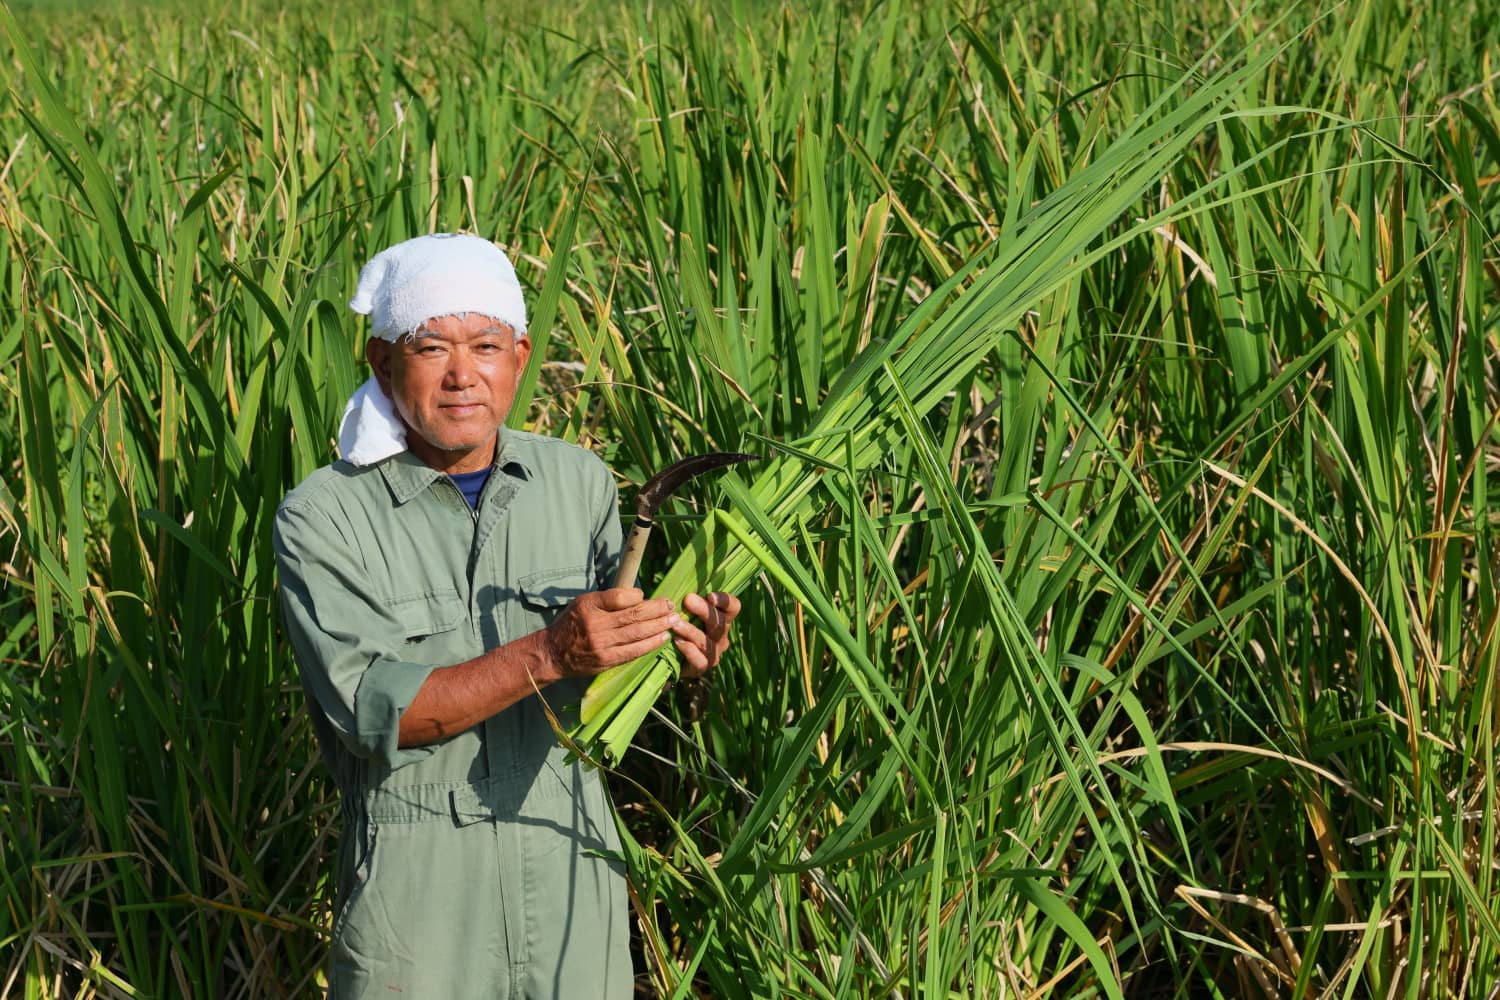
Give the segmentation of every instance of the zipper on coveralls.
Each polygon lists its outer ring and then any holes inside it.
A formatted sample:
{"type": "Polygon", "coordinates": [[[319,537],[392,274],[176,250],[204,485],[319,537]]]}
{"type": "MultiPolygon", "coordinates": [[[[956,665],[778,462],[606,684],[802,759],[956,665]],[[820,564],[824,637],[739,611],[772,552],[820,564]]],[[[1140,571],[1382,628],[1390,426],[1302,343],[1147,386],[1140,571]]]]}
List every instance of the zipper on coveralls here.
{"type": "MultiPolygon", "coordinates": [[[[445,477],[457,498],[459,505],[470,513],[473,524],[477,529],[479,518],[479,512],[478,505],[471,507],[457,484],[449,477],[445,477]]],[[[483,501],[483,490],[479,500],[481,506],[483,501]]],[[[488,481],[483,488],[488,489],[488,481]]]]}

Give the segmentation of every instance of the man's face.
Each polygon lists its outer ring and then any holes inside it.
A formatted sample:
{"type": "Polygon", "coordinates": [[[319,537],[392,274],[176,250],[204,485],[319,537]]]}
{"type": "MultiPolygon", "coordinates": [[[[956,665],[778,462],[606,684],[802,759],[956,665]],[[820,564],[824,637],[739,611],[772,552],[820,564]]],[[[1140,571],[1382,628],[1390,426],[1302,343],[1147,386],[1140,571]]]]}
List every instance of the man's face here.
{"type": "Polygon", "coordinates": [[[512,327],[473,313],[430,319],[412,336],[393,343],[371,337],[365,351],[382,389],[389,395],[408,430],[408,448],[431,467],[447,473],[475,472],[492,463],[497,433],[509,413],[520,377],[532,349],[527,336],[514,337],[512,327]]]}

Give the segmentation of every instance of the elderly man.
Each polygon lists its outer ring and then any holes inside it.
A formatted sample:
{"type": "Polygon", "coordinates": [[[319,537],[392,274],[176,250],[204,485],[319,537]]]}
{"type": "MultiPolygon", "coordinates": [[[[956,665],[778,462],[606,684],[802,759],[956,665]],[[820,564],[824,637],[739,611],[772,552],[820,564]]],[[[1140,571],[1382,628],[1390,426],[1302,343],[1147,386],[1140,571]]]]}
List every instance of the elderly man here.
{"type": "Polygon", "coordinates": [[[493,244],[473,236],[439,235],[410,240],[380,253],[364,267],[351,308],[372,318],[366,356],[375,374],[351,399],[339,434],[342,460],[317,471],[285,498],[274,528],[283,610],[322,751],[340,790],[343,822],[330,979],[333,998],[626,997],[632,982],[624,882],[608,794],[598,774],[566,760],[544,711],[543,700],[567,723],[590,677],[674,641],[688,675],[701,674],[723,654],[739,603],[729,594],[689,595],[682,605],[703,627],[677,616],[671,603],[608,586],[622,541],[613,478],[591,453],[561,441],[502,428],[531,349],[521,291],[510,262],[493,244]]]}

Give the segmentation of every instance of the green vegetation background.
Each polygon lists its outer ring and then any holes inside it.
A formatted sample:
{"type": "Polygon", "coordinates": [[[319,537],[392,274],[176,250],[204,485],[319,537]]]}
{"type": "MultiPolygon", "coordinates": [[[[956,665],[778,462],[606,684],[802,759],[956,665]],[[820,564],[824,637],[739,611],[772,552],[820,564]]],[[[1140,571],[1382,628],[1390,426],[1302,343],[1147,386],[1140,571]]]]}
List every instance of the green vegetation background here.
{"type": "Polygon", "coordinates": [[[432,230],[472,229],[509,247],[530,294],[539,355],[517,420],[599,450],[629,487],[683,453],[745,446],[775,459],[679,504],[650,560],[663,589],[732,579],[747,599],[740,644],[694,712],[667,696],[614,776],[632,875],[641,992],[675,996],[1482,997],[1500,981],[1496,856],[1497,525],[1487,480],[1500,466],[1498,24],[1489,4],[1365,0],[1323,5],[858,3],[567,5],[251,3],[25,3],[0,10],[0,553],[0,996],[268,997],[315,994],[332,917],[328,864],[338,825],[276,618],[268,519],[286,488],[333,456],[331,432],[359,373],[360,327],[344,306],[360,263],[388,243],[432,230]]]}

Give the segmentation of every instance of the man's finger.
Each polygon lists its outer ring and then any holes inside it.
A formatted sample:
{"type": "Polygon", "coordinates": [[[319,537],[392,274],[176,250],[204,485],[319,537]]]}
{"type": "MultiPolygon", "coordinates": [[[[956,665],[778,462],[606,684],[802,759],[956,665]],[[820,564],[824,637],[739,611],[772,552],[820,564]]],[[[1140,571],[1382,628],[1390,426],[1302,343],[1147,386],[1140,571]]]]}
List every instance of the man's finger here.
{"type": "Polygon", "coordinates": [[[722,613],[727,619],[732,620],[740,613],[742,605],[739,599],[732,594],[715,591],[706,596],[691,594],[684,600],[684,606],[702,618],[712,613],[722,613]],[[695,611],[694,605],[699,606],[695,611]]]}
{"type": "Polygon", "coordinates": [[[741,602],[735,595],[724,592],[712,592],[708,597],[708,602],[719,609],[725,616],[727,620],[732,621],[737,617],[742,608],[741,602]]]}
{"type": "Polygon", "coordinates": [[[679,636],[675,640],[675,645],[683,661],[681,676],[685,678],[693,678],[698,677],[705,673],[710,665],[702,647],[695,643],[679,636]]]}
{"type": "Polygon", "coordinates": [[[678,626],[674,626],[673,632],[677,648],[684,652],[684,656],[695,669],[686,675],[695,676],[717,665],[720,657],[727,646],[727,640],[721,637],[714,638],[712,630],[701,630],[687,621],[678,626]]]}
{"type": "MultiPolygon", "coordinates": [[[[663,631],[636,642],[611,647],[607,654],[600,657],[601,668],[611,668],[627,663],[656,650],[666,643],[670,637],[670,632],[663,631]]],[[[593,672],[602,672],[602,669],[593,672]]]]}
{"type": "Polygon", "coordinates": [[[627,625],[654,621],[663,622],[667,619],[676,616],[676,610],[671,601],[663,599],[641,601],[625,608],[608,612],[610,617],[605,624],[609,627],[617,628],[627,625]]]}
{"type": "Polygon", "coordinates": [[[715,605],[701,595],[694,593],[690,593],[683,598],[683,605],[684,609],[706,624],[711,623],[721,612],[715,605]]]}
{"type": "Polygon", "coordinates": [[[609,611],[621,611],[641,604],[644,600],[644,592],[638,588],[611,588],[598,592],[594,595],[600,608],[609,611]]]}
{"type": "Polygon", "coordinates": [[[677,617],[675,607],[670,600],[662,599],[644,600],[625,611],[631,621],[639,621],[656,620],[677,617]]]}
{"type": "Polygon", "coordinates": [[[677,623],[673,624],[671,629],[677,639],[691,643],[702,649],[706,649],[708,644],[707,635],[703,630],[686,620],[679,619],[677,623]]]}
{"type": "Polygon", "coordinates": [[[611,645],[616,645],[635,642],[674,631],[682,624],[682,620],[674,614],[664,616],[643,621],[626,623],[611,630],[607,636],[611,645]]]}
{"type": "Polygon", "coordinates": [[[675,609],[671,601],[659,598],[647,600],[638,588],[620,588],[602,591],[578,598],[580,610],[586,612],[592,610],[612,616],[615,620],[607,624],[613,626],[635,622],[663,619],[675,613],[675,609]]]}

